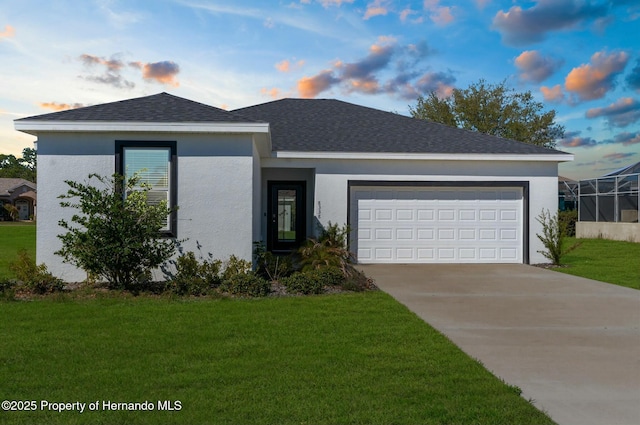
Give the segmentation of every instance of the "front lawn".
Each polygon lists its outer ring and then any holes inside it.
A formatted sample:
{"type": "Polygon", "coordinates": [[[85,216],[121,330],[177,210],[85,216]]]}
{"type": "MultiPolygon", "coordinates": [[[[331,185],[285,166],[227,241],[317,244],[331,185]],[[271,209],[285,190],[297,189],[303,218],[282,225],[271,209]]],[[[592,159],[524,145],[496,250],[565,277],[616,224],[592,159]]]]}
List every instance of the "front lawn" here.
{"type": "MultiPolygon", "coordinates": [[[[582,245],[564,257],[562,263],[569,267],[557,268],[555,270],[566,273],[637,289],[640,289],[640,243],[636,243],[621,241],[615,241],[603,239],[579,239],[582,245]]],[[[568,237],[567,246],[572,245],[577,239],[568,237]]]]}
{"type": "Polygon", "coordinates": [[[261,299],[178,299],[105,295],[92,299],[62,295],[26,302],[0,302],[0,400],[36,400],[38,409],[30,412],[0,411],[1,424],[40,423],[143,424],[147,423],[200,424],[546,424],[554,422],[518,395],[517,389],[505,385],[414,314],[381,291],[349,294],[261,299]],[[98,410],[61,412],[41,409],[42,401],[87,403],[97,402],[98,410]],[[107,410],[104,403],[142,403],[147,401],[155,408],[151,411],[107,410]],[[159,410],[170,406],[178,411],[159,410]]]}
{"type": "Polygon", "coordinates": [[[13,277],[13,273],[9,269],[9,264],[17,259],[17,252],[25,248],[32,258],[35,258],[36,246],[36,228],[35,223],[17,222],[0,222],[0,279],[4,278],[13,277]]]}

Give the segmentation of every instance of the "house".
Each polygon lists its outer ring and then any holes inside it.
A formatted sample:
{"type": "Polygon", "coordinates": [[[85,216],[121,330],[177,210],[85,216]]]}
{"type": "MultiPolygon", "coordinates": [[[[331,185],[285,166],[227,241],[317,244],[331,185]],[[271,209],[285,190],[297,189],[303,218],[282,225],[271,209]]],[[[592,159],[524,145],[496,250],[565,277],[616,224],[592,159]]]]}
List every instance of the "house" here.
{"type": "Polygon", "coordinates": [[[37,188],[36,184],[27,180],[20,178],[0,178],[0,220],[10,220],[11,218],[8,211],[4,207],[4,205],[12,205],[17,208],[18,220],[28,220],[36,217],[36,197],[37,188]]]}
{"type": "Polygon", "coordinates": [[[230,112],[164,93],[15,120],[15,129],[37,136],[40,185],[40,212],[37,231],[37,261],[46,263],[53,273],[67,280],[81,280],[86,276],[53,254],[60,246],[58,221],[73,213],[60,207],[57,196],[67,191],[65,180],[84,181],[91,172],[103,175],[140,170],[156,173],[162,182],[154,187],[155,194],[180,207],[168,220],[165,234],[186,240],[184,248],[195,251],[198,243],[203,251],[223,260],[232,254],[251,260],[254,241],[265,241],[270,251],[289,252],[329,222],[350,225],[350,245],[359,263],[408,263],[431,262],[464,263],[533,263],[546,261],[537,251],[543,248],[536,236],[543,228],[534,218],[544,209],[557,210],[558,162],[573,160],[570,154],[329,99],[283,99],[230,112]]]}

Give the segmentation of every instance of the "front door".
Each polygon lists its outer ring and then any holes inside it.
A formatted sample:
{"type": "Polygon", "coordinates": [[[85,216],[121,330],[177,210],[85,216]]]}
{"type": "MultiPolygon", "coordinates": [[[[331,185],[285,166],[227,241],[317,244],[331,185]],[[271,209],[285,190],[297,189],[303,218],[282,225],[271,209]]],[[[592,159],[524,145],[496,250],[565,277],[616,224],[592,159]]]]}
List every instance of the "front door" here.
{"type": "Polygon", "coordinates": [[[277,252],[289,252],[299,247],[306,237],[305,188],[307,182],[301,181],[268,181],[268,188],[267,247],[270,251],[277,252]]]}

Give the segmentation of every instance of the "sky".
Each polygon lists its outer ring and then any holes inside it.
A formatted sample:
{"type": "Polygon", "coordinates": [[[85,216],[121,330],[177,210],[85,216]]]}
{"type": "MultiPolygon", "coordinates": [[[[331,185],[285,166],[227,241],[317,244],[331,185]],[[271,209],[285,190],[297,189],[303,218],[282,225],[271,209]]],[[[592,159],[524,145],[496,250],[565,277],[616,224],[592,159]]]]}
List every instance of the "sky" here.
{"type": "Polygon", "coordinates": [[[288,97],[332,98],[407,115],[419,96],[434,92],[445,98],[455,88],[463,89],[482,79],[494,85],[503,82],[517,92],[529,91],[548,110],[556,110],[556,122],[565,127],[565,137],[557,142],[557,149],[574,154],[574,162],[560,164],[559,174],[576,179],[592,178],[640,161],[640,0],[601,1],[559,0],[518,1],[478,0],[371,0],[0,0],[0,153],[19,155],[25,147],[33,147],[34,137],[14,130],[13,119],[165,92],[228,110],[288,97]]]}

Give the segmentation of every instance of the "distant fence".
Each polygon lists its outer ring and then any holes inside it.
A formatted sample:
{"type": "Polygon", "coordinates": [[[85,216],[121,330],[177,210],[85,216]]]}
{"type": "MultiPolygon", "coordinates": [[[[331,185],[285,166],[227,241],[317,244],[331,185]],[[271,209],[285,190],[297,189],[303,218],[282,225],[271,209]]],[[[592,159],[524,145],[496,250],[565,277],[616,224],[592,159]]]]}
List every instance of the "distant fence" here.
{"type": "Polygon", "coordinates": [[[586,180],[580,180],[579,185],[579,221],[592,222],[638,223],[639,211],[639,192],[638,183],[640,174],[619,175],[586,180]]]}

